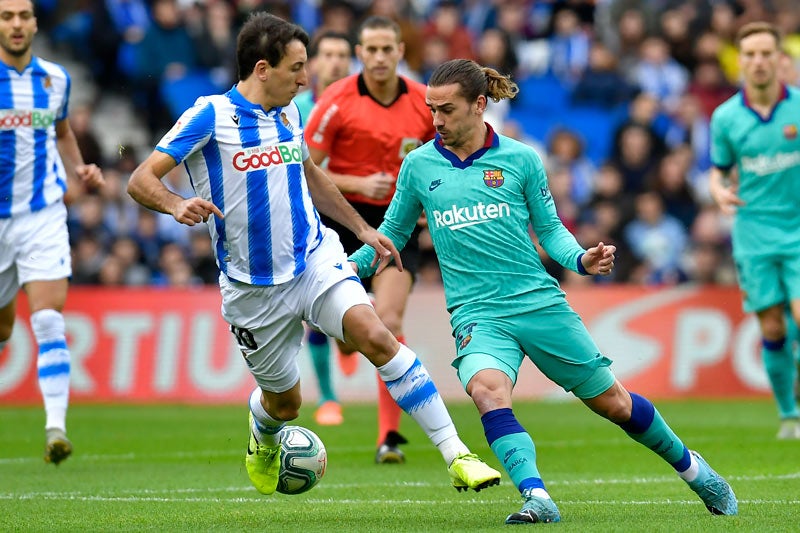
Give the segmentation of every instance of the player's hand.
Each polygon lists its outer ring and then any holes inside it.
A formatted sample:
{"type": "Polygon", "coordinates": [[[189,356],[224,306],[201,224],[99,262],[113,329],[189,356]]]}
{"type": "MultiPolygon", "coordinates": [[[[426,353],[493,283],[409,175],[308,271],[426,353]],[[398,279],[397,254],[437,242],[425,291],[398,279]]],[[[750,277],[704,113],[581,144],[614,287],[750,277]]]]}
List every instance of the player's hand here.
{"type": "Polygon", "coordinates": [[[379,232],[373,228],[371,228],[359,235],[359,239],[363,242],[373,247],[376,251],[375,256],[371,264],[373,267],[377,265],[375,275],[379,274],[388,266],[392,259],[394,259],[395,265],[399,271],[403,271],[402,261],[399,253],[391,239],[379,232]]]}
{"type": "Polygon", "coordinates": [[[348,264],[352,269],[357,276],[359,271],[358,267],[356,263],[352,261],[348,261],[348,264]]]}
{"type": "Polygon", "coordinates": [[[76,166],[75,170],[77,175],[81,180],[83,184],[92,188],[97,188],[103,186],[105,182],[101,169],[95,164],[83,164],[76,166]]]}
{"type": "Polygon", "coordinates": [[[361,186],[360,194],[369,198],[376,200],[380,200],[386,198],[389,194],[397,178],[384,172],[378,172],[362,178],[358,180],[361,186]]]}
{"type": "Polygon", "coordinates": [[[596,246],[588,249],[581,258],[581,262],[585,270],[592,275],[609,275],[613,269],[615,256],[616,246],[612,245],[605,245],[602,241],[596,246]]]}
{"type": "Polygon", "coordinates": [[[172,214],[176,221],[189,226],[193,226],[199,223],[208,221],[209,217],[213,214],[220,218],[224,218],[224,216],[217,206],[210,202],[198,197],[187,198],[178,203],[172,214]]]}
{"type": "Polygon", "coordinates": [[[728,186],[711,187],[710,191],[711,195],[715,202],[719,207],[721,212],[727,215],[731,215],[735,214],[738,206],[746,205],[745,203],[738,195],[738,187],[736,183],[728,186]]]}

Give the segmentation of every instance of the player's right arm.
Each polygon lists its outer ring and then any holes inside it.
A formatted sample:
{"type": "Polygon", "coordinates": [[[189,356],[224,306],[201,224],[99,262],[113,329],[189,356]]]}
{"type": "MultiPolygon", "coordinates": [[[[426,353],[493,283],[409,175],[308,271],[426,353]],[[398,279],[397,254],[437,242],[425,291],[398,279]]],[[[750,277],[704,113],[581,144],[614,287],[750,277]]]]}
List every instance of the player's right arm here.
{"type": "Polygon", "coordinates": [[[134,170],[128,183],[127,192],[135,200],[142,205],[153,210],[172,215],[176,221],[190,226],[207,221],[212,213],[223,219],[223,213],[212,203],[198,197],[194,197],[186,199],[170,191],[162,182],[162,178],[178,164],[171,156],[156,150],[134,170]]]}
{"type": "Polygon", "coordinates": [[[130,178],[127,189],[128,194],[140,204],[150,209],[171,215],[179,222],[190,226],[206,221],[213,214],[223,219],[223,213],[211,202],[199,197],[184,198],[170,191],[162,182],[162,178],[190,155],[203,147],[209,140],[214,131],[215,123],[213,106],[207,99],[200,97],[192,107],[185,111],[170,131],[164,136],[150,156],[135,169],[130,178]]]}
{"type": "Polygon", "coordinates": [[[729,215],[733,215],[736,211],[736,207],[746,204],[737,194],[738,184],[733,181],[727,180],[727,173],[717,167],[711,167],[709,174],[709,189],[710,195],[723,213],[729,215]]]}
{"type": "Polygon", "coordinates": [[[745,204],[738,195],[738,182],[729,179],[730,170],[735,162],[736,153],[732,142],[728,134],[729,129],[724,123],[726,119],[723,104],[714,111],[710,123],[711,146],[710,151],[712,165],[709,175],[709,191],[712,198],[724,214],[733,215],[736,211],[736,207],[745,204]]]}

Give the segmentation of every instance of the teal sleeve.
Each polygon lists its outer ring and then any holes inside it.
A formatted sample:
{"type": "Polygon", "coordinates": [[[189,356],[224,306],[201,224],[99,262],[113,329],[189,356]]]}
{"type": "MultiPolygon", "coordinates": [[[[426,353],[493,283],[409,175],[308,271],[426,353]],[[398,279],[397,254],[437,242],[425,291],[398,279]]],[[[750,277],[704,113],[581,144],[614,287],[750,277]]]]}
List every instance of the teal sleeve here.
{"type": "MultiPolygon", "coordinates": [[[[422,206],[414,194],[405,188],[404,163],[398,178],[397,189],[385,215],[383,223],[379,226],[378,231],[390,238],[398,250],[402,250],[408,241],[422,212],[422,206]]],[[[375,251],[373,247],[365,244],[347,258],[358,266],[358,274],[360,278],[367,278],[372,276],[377,268],[371,264],[375,258],[375,251]]]]}
{"type": "Polygon", "coordinates": [[[528,175],[525,192],[532,226],[540,244],[551,258],[564,267],[579,273],[578,259],[585,251],[578,243],[575,238],[563,224],[558,216],[554,200],[550,192],[545,171],[541,162],[538,157],[532,163],[532,167],[528,175]]]}
{"type": "Polygon", "coordinates": [[[724,123],[724,120],[719,109],[712,114],[710,125],[710,156],[712,164],[716,167],[725,170],[729,169],[735,164],[734,152],[730,143],[724,123]]]}

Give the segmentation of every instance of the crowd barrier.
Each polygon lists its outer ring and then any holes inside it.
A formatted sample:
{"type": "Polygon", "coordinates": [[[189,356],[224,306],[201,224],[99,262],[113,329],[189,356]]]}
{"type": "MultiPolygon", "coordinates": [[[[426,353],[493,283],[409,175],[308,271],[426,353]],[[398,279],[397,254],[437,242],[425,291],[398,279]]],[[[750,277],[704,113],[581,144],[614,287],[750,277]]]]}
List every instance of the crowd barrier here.
{"type": "MultiPolygon", "coordinates": [[[[71,401],[75,403],[151,403],[162,402],[205,403],[245,401],[254,384],[229,328],[220,315],[220,293],[214,288],[191,290],[159,289],[116,289],[72,287],[64,314],[71,353],[71,401]]],[[[715,288],[686,285],[672,288],[616,287],[579,287],[567,289],[567,298],[581,315],[603,353],[614,361],[612,368],[621,381],[631,390],[656,398],[691,398],[764,397],[770,391],[759,353],[760,339],[756,319],[742,312],[739,291],[732,287],[715,288]]],[[[406,338],[431,372],[445,400],[467,400],[450,363],[455,352],[441,288],[417,287],[411,297],[406,318],[406,338]]],[[[29,325],[24,294],[20,295],[17,322],[9,345],[0,356],[0,404],[31,404],[40,402],[36,376],[37,347],[29,325]]],[[[342,401],[375,401],[376,373],[364,358],[355,374],[346,378],[333,361],[335,387],[342,401]]],[[[515,390],[515,398],[559,398],[567,395],[543,376],[526,360],[515,390]]],[[[308,353],[304,348],[299,358],[305,402],[310,405],[317,397],[317,388],[308,353]]]]}

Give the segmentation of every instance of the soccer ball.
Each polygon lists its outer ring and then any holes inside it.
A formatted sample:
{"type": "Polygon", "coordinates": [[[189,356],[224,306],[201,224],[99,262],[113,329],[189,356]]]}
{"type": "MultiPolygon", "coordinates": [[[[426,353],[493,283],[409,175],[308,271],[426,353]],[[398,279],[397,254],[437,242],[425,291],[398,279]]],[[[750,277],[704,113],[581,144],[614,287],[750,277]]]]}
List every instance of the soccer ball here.
{"type": "Polygon", "coordinates": [[[285,426],[281,431],[280,470],[277,491],[281,493],[293,495],[308,491],[318,483],[325,473],[327,464],[327,453],[324,445],[318,436],[312,431],[306,428],[298,426],[285,426]]]}

